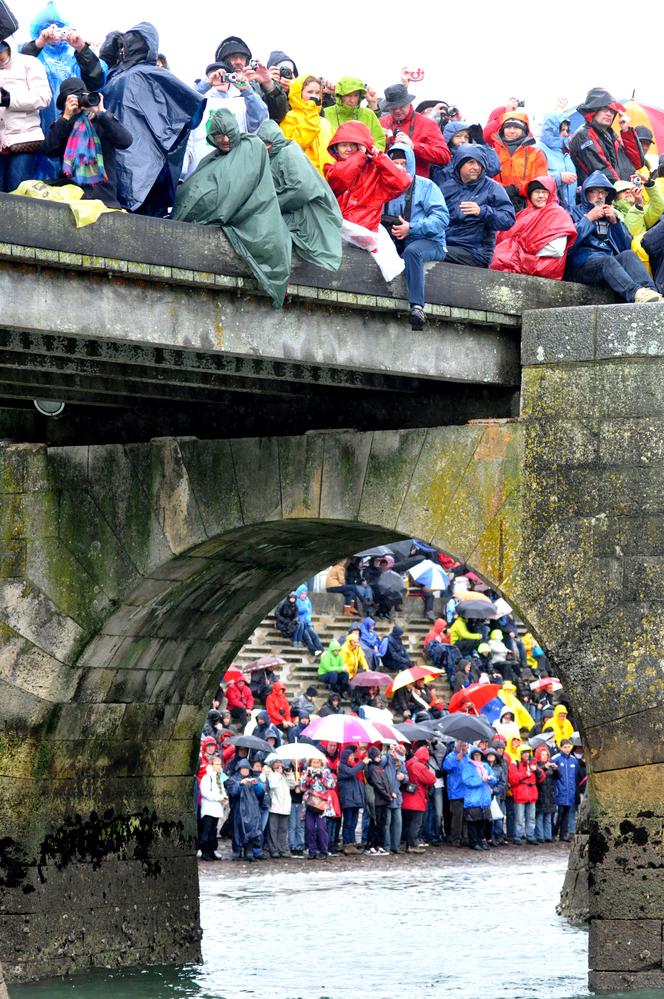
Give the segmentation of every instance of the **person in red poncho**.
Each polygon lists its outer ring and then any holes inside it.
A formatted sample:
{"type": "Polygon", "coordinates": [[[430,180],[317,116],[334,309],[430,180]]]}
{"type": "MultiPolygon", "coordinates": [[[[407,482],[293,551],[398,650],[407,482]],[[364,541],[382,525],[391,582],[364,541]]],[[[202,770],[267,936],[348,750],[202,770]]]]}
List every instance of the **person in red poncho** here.
{"type": "Polygon", "coordinates": [[[324,165],[324,173],[338,201],[343,218],[342,239],[372,253],[386,281],[390,281],[405,269],[387,229],[380,225],[385,203],[406,191],[412,182],[410,175],[399,169],[386,154],[374,146],[370,130],[359,121],[349,121],[342,124],[334,134],[328,148],[336,162],[324,165]]]}
{"type": "Polygon", "coordinates": [[[286,688],[284,684],[276,680],[272,685],[272,692],[267,697],[265,702],[270,722],[278,728],[282,732],[293,725],[289,701],[286,696],[286,688]]]}
{"type": "Polygon", "coordinates": [[[490,269],[560,280],[563,278],[568,250],[577,238],[576,228],[568,212],[558,203],[555,178],[541,175],[529,183],[527,189],[529,206],[517,214],[515,223],[510,230],[499,233],[490,269]]]}

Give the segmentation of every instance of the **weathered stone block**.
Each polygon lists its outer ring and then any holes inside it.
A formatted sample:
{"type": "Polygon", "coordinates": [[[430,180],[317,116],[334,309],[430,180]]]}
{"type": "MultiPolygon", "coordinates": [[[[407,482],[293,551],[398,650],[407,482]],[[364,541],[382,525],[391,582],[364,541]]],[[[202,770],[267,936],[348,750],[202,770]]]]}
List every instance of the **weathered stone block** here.
{"type": "Polygon", "coordinates": [[[639,972],[651,970],[661,970],[662,958],[662,924],[661,920],[615,919],[593,919],[590,925],[589,952],[589,966],[594,971],[622,971],[639,972]]]}

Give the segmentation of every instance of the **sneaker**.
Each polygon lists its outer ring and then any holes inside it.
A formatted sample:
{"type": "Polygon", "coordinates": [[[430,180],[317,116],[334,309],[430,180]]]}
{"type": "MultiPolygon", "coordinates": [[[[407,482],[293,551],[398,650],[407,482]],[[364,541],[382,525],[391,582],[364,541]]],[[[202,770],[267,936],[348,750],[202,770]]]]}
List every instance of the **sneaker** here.
{"type": "Polygon", "coordinates": [[[423,846],[419,845],[420,846],[413,847],[409,847],[407,852],[410,853],[422,854],[426,852],[425,848],[423,846]]]}
{"type": "Polygon", "coordinates": [[[389,855],[389,851],[381,847],[379,847],[376,851],[377,855],[384,856],[385,856],[389,855]]]}
{"type": "Polygon", "coordinates": [[[642,287],[637,290],[634,300],[635,304],[640,304],[659,301],[663,301],[663,296],[653,289],[646,287],[642,287]]]}
{"type": "Polygon", "coordinates": [[[419,331],[423,330],[425,324],[426,318],[423,307],[415,305],[410,307],[410,323],[412,331],[419,331]]]}
{"type": "Polygon", "coordinates": [[[317,650],[314,654],[314,658],[318,659],[319,658],[323,655],[323,651],[321,650],[317,650]]]}
{"type": "Polygon", "coordinates": [[[374,856],[378,855],[378,849],[372,847],[365,850],[365,854],[367,855],[374,856]]]}

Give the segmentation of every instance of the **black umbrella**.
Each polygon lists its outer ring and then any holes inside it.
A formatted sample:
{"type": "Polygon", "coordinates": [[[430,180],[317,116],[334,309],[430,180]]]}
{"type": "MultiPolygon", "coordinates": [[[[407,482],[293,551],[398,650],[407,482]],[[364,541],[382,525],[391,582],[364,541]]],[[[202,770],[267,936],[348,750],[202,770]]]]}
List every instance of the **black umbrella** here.
{"type": "Polygon", "coordinates": [[[450,737],[461,741],[472,742],[479,739],[486,739],[491,740],[496,734],[495,730],[484,720],[478,717],[457,712],[447,716],[439,721],[437,725],[438,731],[450,737]]]}
{"type": "Polygon", "coordinates": [[[408,737],[411,742],[416,741],[426,741],[435,738],[436,733],[431,730],[427,723],[422,724],[412,723],[403,723],[393,726],[402,734],[408,737]]]}
{"type": "Polygon", "coordinates": [[[404,581],[400,575],[392,570],[385,570],[378,578],[374,586],[380,595],[397,600],[401,598],[405,591],[405,585],[404,581]]]}
{"type": "Polygon", "coordinates": [[[274,747],[269,744],[264,740],[254,736],[248,735],[239,735],[228,740],[229,744],[237,747],[269,753],[273,752],[274,747]]]}
{"type": "Polygon", "coordinates": [[[457,613],[465,618],[480,619],[485,619],[498,618],[500,615],[494,604],[488,601],[482,600],[464,600],[459,602],[456,609],[457,613]]]}
{"type": "Polygon", "coordinates": [[[369,557],[374,558],[393,554],[392,546],[383,545],[374,547],[355,554],[355,557],[369,557]]]}

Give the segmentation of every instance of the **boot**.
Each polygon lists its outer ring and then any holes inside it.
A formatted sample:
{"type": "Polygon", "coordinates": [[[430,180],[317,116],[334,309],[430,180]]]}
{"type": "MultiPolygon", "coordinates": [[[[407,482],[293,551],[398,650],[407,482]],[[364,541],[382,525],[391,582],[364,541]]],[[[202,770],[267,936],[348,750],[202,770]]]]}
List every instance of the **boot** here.
{"type": "Polygon", "coordinates": [[[343,616],[348,617],[352,617],[353,615],[353,607],[354,606],[345,604],[343,608],[343,616]]]}

